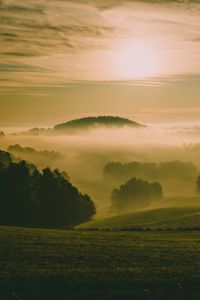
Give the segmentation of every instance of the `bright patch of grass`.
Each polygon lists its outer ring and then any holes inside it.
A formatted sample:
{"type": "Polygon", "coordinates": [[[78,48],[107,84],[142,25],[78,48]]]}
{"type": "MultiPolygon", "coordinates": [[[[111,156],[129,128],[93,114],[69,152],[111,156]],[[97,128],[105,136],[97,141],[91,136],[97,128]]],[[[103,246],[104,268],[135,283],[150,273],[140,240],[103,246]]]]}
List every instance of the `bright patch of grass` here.
{"type": "Polygon", "coordinates": [[[91,229],[93,228],[98,229],[135,229],[139,228],[148,229],[193,229],[200,228],[200,207],[172,207],[168,208],[163,208],[141,211],[133,213],[115,216],[113,217],[101,219],[97,219],[87,223],[80,226],[80,228],[91,229]]]}

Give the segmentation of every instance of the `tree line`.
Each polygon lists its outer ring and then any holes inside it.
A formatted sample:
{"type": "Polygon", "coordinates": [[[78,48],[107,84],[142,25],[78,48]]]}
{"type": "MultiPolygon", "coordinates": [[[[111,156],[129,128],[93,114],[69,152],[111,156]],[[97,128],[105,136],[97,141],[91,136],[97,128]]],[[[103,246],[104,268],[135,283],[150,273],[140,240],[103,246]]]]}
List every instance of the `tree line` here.
{"type": "Polygon", "coordinates": [[[184,179],[190,180],[194,180],[198,174],[198,171],[194,164],[190,162],[176,161],[170,161],[157,163],[153,162],[142,162],[135,161],[126,163],[116,162],[110,162],[105,165],[103,172],[104,176],[111,179],[115,179],[119,178],[120,179],[127,180],[132,177],[141,178],[145,180],[170,180],[168,179],[174,180],[178,180],[179,178],[184,179]]]}
{"type": "Polygon", "coordinates": [[[61,172],[57,169],[53,170],[47,167],[40,172],[33,164],[30,164],[25,161],[15,161],[9,152],[0,151],[0,224],[3,225],[28,226],[69,227],[79,224],[88,220],[95,214],[96,210],[93,202],[88,195],[81,194],[77,188],[71,184],[66,173],[61,172]]]}
{"type": "MultiPolygon", "coordinates": [[[[55,227],[71,227],[90,220],[96,212],[94,203],[88,195],[80,193],[78,189],[70,182],[68,174],[57,169],[52,170],[48,167],[39,172],[36,166],[23,160],[17,160],[8,152],[0,151],[0,225],[55,227]]],[[[120,212],[131,209],[141,209],[147,207],[153,202],[160,200],[164,197],[162,185],[158,182],[152,182],[134,177],[133,177],[117,188],[113,190],[111,197],[112,210],[120,212]]],[[[196,181],[196,190],[200,195],[200,174],[196,181]]]]}

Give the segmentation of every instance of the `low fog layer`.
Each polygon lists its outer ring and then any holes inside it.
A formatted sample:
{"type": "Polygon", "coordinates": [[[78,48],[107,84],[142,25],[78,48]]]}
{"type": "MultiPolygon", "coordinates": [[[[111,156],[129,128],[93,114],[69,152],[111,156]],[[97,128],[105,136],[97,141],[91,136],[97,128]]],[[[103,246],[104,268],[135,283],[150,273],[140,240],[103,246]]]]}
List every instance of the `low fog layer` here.
{"type": "MultiPolygon", "coordinates": [[[[200,170],[200,155],[199,132],[190,134],[190,128],[179,128],[176,126],[150,125],[147,127],[141,128],[103,129],[99,128],[88,132],[83,132],[72,135],[35,135],[8,134],[6,130],[2,128],[6,135],[0,138],[0,148],[3,150],[8,150],[16,156],[36,164],[39,169],[49,166],[67,172],[72,182],[78,186],[81,192],[89,194],[93,200],[97,205],[97,210],[98,214],[105,214],[109,209],[111,201],[111,195],[114,188],[119,188],[119,185],[126,182],[119,182],[119,178],[113,179],[111,183],[105,176],[103,172],[105,165],[110,162],[119,162],[123,164],[135,161],[141,163],[150,162],[157,163],[178,161],[192,163],[194,167],[193,182],[190,177],[187,182],[184,174],[174,174],[173,181],[173,187],[162,182],[163,186],[164,196],[186,196],[195,194],[195,176],[200,170]],[[33,151],[28,151],[26,147],[33,148],[33,151]],[[19,145],[18,149],[12,145],[19,145]],[[177,189],[176,186],[176,176],[177,176],[177,189]],[[183,176],[183,181],[180,177],[183,176]]],[[[160,178],[156,178],[158,182],[160,178]]]]}

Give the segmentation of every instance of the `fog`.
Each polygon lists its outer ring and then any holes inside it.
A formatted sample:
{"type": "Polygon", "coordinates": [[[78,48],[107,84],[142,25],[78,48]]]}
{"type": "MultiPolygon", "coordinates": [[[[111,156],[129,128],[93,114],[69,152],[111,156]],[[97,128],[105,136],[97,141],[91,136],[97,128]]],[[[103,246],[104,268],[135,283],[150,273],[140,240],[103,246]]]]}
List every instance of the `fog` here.
{"type": "MultiPolygon", "coordinates": [[[[7,150],[9,146],[18,144],[22,147],[30,147],[35,149],[34,154],[27,151],[18,151],[12,150],[12,154],[35,164],[40,169],[48,166],[67,172],[70,178],[71,182],[79,188],[81,192],[89,194],[97,207],[97,216],[107,213],[110,208],[111,194],[114,188],[118,188],[120,184],[126,183],[120,182],[119,178],[109,180],[103,173],[104,168],[107,163],[112,162],[128,163],[136,161],[141,163],[150,162],[157,163],[175,161],[189,162],[193,163],[198,175],[200,168],[200,153],[199,132],[196,124],[187,125],[167,124],[162,125],[151,124],[143,128],[131,128],[111,129],[99,128],[85,132],[85,131],[74,134],[47,135],[45,134],[40,135],[20,134],[20,131],[3,128],[1,128],[7,136],[0,138],[0,150],[7,150]],[[40,152],[45,150],[57,152],[57,156],[46,153],[40,152]]],[[[162,181],[163,188],[165,197],[195,195],[195,177],[193,183],[193,177],[185,178],[185,174],[178,174],[177,172],[177,186],[174,174],[173,179],[173,188],[170,181],[162,181]],[[183,175],[183,180],[180,178],[183,175]]]]}

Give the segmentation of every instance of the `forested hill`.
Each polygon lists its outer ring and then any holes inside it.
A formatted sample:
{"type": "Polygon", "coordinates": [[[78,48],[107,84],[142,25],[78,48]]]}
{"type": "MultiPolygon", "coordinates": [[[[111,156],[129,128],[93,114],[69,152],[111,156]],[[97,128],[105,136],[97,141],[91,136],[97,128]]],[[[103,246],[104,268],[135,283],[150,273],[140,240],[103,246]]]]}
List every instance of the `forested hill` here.
{"type": "Polygon", "coordinates": [[[146,126],[129,119],[116,116],[98,116],[96,117],[87,117],[76,119],[70,120],[66,122],[59,124],[58,124],[51,128],[45,129],[47,128],[40,128],[36,127],[31,129],[27,132],[22,132],[22,134],[29,134],[34,135],[45,134],[49,134],[70,133],[74,133],[89,130],[101,128],[139,128],[146,127],[146,126]]]}
{"type": "Polygon", "coordinates": [[[143,125],[129,119],[115,116],[99,116],[97,117],[89,117],[77,119],[72,120],[65,123],[59,124],[54,127],[54,130],[59,130],[78,129],[89,129],[101,127],[112,127],[110,128],[118,127],[116,128],[123,127],[142,127],[143,125]]]}

